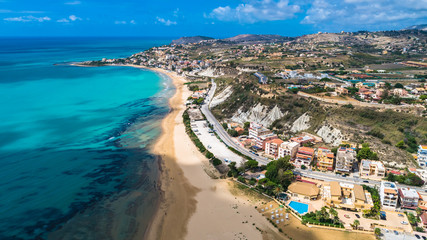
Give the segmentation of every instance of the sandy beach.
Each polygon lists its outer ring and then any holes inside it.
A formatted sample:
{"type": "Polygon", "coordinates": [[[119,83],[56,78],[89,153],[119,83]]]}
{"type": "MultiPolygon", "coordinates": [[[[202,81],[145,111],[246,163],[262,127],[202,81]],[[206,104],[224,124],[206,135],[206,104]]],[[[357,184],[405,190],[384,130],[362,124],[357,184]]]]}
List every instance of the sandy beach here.
{"type": "MultiPolygon", "coordinates": [[[[169,102],[171,111],[162,122],[162,134],[153,148],[153,153],[162,158],[161,165],[162,172],[160,181],[162,194],[159,208],[145,237],[147,239],[256,239],[289,239],[270,224],[254,207],[271,200],[259,195],[253,197],[252,194],[238,189],[232,181],[223,179],[212,179],[206,172],[212,168],[205,156],[200,153],[186,133],[182,118],[182,114],[185,109],[184,102],[190,94],[189,90],[184,86],[185,79],[177,74],[160,69],[149,69],[165,74],[171,78],[176,88],[176,92],[169,102]]],[[[373,235],[357,234],[332,230],[309,228],[302,224],[295,218],[288,226],[285,232],[290,232],[293,239],[346,239],[371,239],[373,235]]]]}

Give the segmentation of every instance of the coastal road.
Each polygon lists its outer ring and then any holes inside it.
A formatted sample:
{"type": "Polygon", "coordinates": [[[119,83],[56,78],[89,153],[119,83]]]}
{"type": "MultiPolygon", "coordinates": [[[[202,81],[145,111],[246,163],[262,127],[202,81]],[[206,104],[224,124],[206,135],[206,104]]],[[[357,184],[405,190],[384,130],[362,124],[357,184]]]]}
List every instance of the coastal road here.
{"type": "MultiPolygon", "coordinates": [[[[206,116],[207,121],[212,125],[214,129],[225,145],[232,147],[243,154],[252,158],[259,162],[262,165],[267,165],[271,160],[264,157],[257,156],[239,144],[235,142],[232,138],[224,129],[211,112],[209,107],[216,90],[216,83],[212,80],[212,86],[208,93],[208,97],[207,97],[205,102],[201,108],[202,113],[206,116]]],[[[303,176],[316,179],[330,181],[335,181],[356,184],[364,184],[372,187],[375,186],[380,187],[380,181],[366,179],[362,179],[358,177],[351,176],[347,177],[343,177],[339,175],[332,173],[327,173],[315,171],[308,170],[296,169],[295,171],[299,173],[303,176]]],[[[427,188],[421,187],[410,187],[422,192],[427,192],[427,188]]],[[[408,186],[396,183],[398,188],[404,187],[408,187],[408,186]]]]}
{"type": "Polygon", "coordinates": [[[201,108],[202,113],[206,116],[207,121],[212,124],[213,128],[221,139],[223,143],[235,149],[243,154],[256,160],[262,165],[267,165],[271,160],[264,157],[257,156],[239,144],[235,142],[232,138],[225,130],[222,126],[213,115],[209,108],[211,102],[216,90],[216,84],[212,79],[212,86],[208,92],[208,96],[205,102],[201,108]]]}

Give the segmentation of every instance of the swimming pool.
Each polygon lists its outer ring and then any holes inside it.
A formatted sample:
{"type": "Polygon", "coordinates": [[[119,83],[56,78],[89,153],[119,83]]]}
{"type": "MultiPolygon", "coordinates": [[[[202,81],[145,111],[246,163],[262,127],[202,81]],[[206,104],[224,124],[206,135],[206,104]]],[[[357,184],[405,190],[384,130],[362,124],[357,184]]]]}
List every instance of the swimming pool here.
{"type": "Polygon", "coordinates": [[[308,212],[308,204],[301,203],[299,202],[291,201],[289,204],[289,206],[300,214],[304,214],[304,213],[308,212]]]}

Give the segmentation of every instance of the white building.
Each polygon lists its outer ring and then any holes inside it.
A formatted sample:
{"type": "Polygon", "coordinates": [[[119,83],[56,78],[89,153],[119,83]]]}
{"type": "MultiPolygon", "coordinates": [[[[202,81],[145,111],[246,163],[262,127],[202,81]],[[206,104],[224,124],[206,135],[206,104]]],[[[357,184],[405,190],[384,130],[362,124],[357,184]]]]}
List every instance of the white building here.
{"type": "Polygon", "coordinates": [[[427,145],[419,145],[418,151],[417,154],[417,160],[419,165],[424,168],[427,166],[427,145]]]}
{"type": "Polygon", "coordinates": [[[379,194],[380,192],[380,197],[382,206],[396,208],[398,201],[399,197],[398,192],[398,190],[395,184],[391,182],[382,181],[381,184],[379,194]]]}
{"type": "Polygon", "coordinates": [[[408,208],[413,209],[417,208],[419,199],[420,199],[420,195],[418,193],[415,189],[407,188],[400,188],[399,190],[399,194],[400,198],[399,201],[402,208],[408,208]]]}
{"type": "Polygon", "coordinates": [[[280,146],[278,152],[278,158],[281,158],[285,156],[289,156],[292,158],[294,158],[297,152],[299,145],[299,143],[297,142],[292,142],[286,141],[288,142],[283,142],[280,146]]]}

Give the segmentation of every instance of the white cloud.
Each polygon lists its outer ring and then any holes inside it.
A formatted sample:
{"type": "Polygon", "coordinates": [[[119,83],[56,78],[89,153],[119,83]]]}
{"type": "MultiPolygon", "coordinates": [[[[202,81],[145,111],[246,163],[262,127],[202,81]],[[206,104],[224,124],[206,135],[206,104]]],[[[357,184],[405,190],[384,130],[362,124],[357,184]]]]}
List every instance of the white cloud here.
{"type": "Polygon", "coordinates": [[[69,5],[78,5],[82,3],[79,1],[73,1],[71,2],[67,2],[64,4],[69,5]]]}
{"type": "Polygon", "coordinates": [[[125,21],[115,21],[114,23],[118,25],[123,25],[128,23],[125,21]]]}
{"type": "Polygon", "coordinates": [[[0,13],[20,13],[31,14],[35,14],[46,13],[43,11],[31,11],[27,10],[19,11],[14,11],[6,9],[0,9],[0,13]]]}
{"type": "Polygon", "coordinates": [[[79,20],[83,20],[81,18],[74,15],[70,15],[69,18],[69,20],[74,21],[79,20]]]}
{"type": "Polygon", "coordinates": [[[19,16],[21,17],[16,17],[4,18],[5,21],[18,22],[34,22],[32,21],[39,22],[49,21],[52,19],[46,16],[44,17],[25,16],[19,16]]]}
{"type": "Polygon", "coordinates": [[[132,24],[136,24],[135,20],[132,20],[128,23],[132,24]]]}
{"type": "Polygon", "coordinates": [[[58,22],[63,23],[67,23],[71,22],[67,19],[63,18],[58,20],[56,21],[58,22]]]}
{"type": "Polygon", "coordinates": [[[176,21],[172,21],[168,19],[169,20],[167,20],[163,18],[157,17],[156,20],[157,18],[157,22],[163,24],[167,26],[176,25],[177,23],[176,21]]]}
{"type": "Polygon", "coordinates": [[[280,1],[272,0],[250,0],[245,3],[239,4],[237,7],[233,8],[229,6],[215,8],[207,17],[215,18],[221,21],[237,21],[241,23],[251,23],[267,21],[271,21],[284,20],[292,18],[296,15],[295,14],[301,11],[300,5],[294,5],[290,4],[288,0],[278,0],[280,1]]]}
{"type": "Polygon", "coordinates": [[[314,0],[307,12],[305,17],[302,21],[302,23],[311,24],[316,24],[343,25],[366,26],[372,26],[380,23],[391,24],[396,23],[403,24],[411,22],[415,20],[427,20],[427,0],[407,0],[403,1],[399,0],[375,0],[377,1],[367,0],[314,0]]]}

